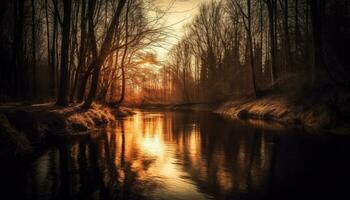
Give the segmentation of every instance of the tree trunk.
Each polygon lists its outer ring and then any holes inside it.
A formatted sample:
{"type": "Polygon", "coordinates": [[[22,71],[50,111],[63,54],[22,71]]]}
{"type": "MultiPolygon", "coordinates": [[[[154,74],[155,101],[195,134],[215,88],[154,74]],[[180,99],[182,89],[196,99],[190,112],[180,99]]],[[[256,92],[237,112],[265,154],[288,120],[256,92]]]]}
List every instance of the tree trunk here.
{"type": "Polygon", "coordinates": [[[57,17],[54,16],[53,31],[52,30],[53,36],[52,35],[51,53],[51,70],[53,73],[51,79],[51,84],[53,96],[57,95],[56,94],[56,83],[57,81],[56,76],[57,72],[56,67],[56,55],[57,31],[57,24],[58,22],[57,17]]]}
{"type": "Polygon", "coordinates": [[[47,45],[47,62],[49,70],[49,74],[50,90],[50,96],[53,97],[54,95],[54,68],[52,67],[51,58],[51,54],[50,37],[50,32],[49,21],[48,16],[49,18],[48,11],[48,0],[45,0],[45,15],[46,27],[47,45]]]}
{"type": "MultiPolygon", "coordinates": [[[[284,0],[284,6],[282,6],[282,2],[280,0],[280,4],[283,12],[283,20],[284,38],[284,63],[286,70],[287,70],[293,66],[291,66],[290,57],[290,42],[289,29],[289,25],[288,21],[289,17],[289,5],[288,0],[284,0]]],[[[292,71],[292,70],[293,69],[289,70],[292,71]]]]}
{"type": "Polygon", "coordinates": [[[295,36],[295,59],[299,59],[299,31],[300,33],[299,28],[299,10],[298,12],[299,6],[299,1],[297,0],[295,0],[295,34],[294,32],[295,36]]]}
{"type": "Polygon", "coordinates": [[[77,93],[77,102],[80,103],[84,100],[85,93],[86,87],[90,74],[91,70],[87,70],[87,72],[85,72],[82,76],[79,86],[77,93]]]}
{"type": "Polygon", "coordinates": [[[100,72],[100,69],[101,65],[102,65],[100,60],[96,60],[90,65],[92,65],[94,70],[93,73],[91,81],[91,85],[89,94],[87,98],[84,103],[83,107],[87,109],[89,109],[96,96],[97,89],[100,72]]]}
{"type": "Polygon", "coordinates": [[[318,76],[320,69],[324,68],[324,64],[323,49],[322,51],[323,45],[322,35],[323,31],[323,24],[325,8],[325,4],[324,0],[311,0],[311,4],[312,14],[311,16],[312,20],[313,38],[314,50],[314,63],[312,69],[312,81],[315,85],[317,78],[318,80],[318,76]]]}
{"type": "Polygon", "coordinates": [[[36,80],[36,37],[35,33],[36,29],[35,22],[35,0],[31,0],[32,16],[32,52],[32,71],[33,85],[33,89],[32,100],[34,100],[37,96],[37,90],[36,85],[37,87],[36,80]]]}
{"type": "Polygon", "coordinates": [[[6,91],[7,94],[12,94],[15,98],[24,99],[27,97],[26,82],[27,71],[23,63],[24,60],[23,55],[23,44],[24,10],[24,4],[22,0],[18,1],[19,0],[15,0],[14,3],[14,30],[13,52],[13,56],[12,60],[14,68],[13,73],[14,74],[10,74],[11,78],[10,78],[9,83],[10,84],[12,78],[13,84],[14,85],[16,89],[13,91],[6,91]]]}
{"type": "Polygon", "coordinates": [[[81,31],[79,53],[78,64],[76,72],[75,72],[73,85],[70,98],[70,102],[73,102],[74,100],[74,96],[78,82],[80,78],[81,69],[82,69],[84,64],[86,53],[86,23],[87,25],[86,16],[86,0],[83,0],[82,2],[82,6],[80,27],[81,31]]]}
{"type": "Polygon", "coordinates": [[[251,71],[251,75],[253,87],[253,94],[256,99],[257,96],[257,90],[256,86],[255,69],[254,58],[253,45],[252,36],[251,23],[252,19],[251,14],[251,0],[247,0],[248,18],[248,30],[247,30],[249,46],[250,57],[251,71]]]}
{"type": "Polygon", "coordinates": [[[128,40],[128,32],[129,34],[128,27],[129,24],[128,19],[129,12],[130,6],[130,2],[132,1],[128,1],[128,4],[126,9],[125,22],[125,45],[123,54],[121,62],[121,67],[122,79],[122,83],[121,94],[120,98],[117,103],[117,104],[121,104],[124,100],[125,96],[125,87],[126,82],[125,73],[125,60],[128,49],[128,44],[127,46],[128,40]]]}
{"type": "Polygon", "coordinates": [[[66,106],[68,105],[69,79],[69,74],[68,70],[69,62],[68,58],[69,56],[70,31],[71,19],[71,1],[69,0],[63,0],[64,10],[63,24],[62,31],[61,53],[61,57],[60,82],[59,92],[57,101],[57,105],[66,106]]]}
{"type": "Polygon", "coordinates": [[[274,0],[268,0],[267,3],[268,8],[269,24],[270,42],[270,47],[271,65],[271,76],[272,86],[275,87],[275,82],[277,78],[276,73],[276,68],[277,62],[276,64],[276,59],[275,32],[275,25],[274,21],[275,17],[274,16],[275,14],[274,9],[275,11],[274,4],[275,6],[274,0]]]}
{"type": "MultiPolygon", "coordinates": [[[[90,40],[93,52],[93,58],[94,60],[91,65],[93,68],[93,75],[89,93],[87,98],[83,106],[83,107],[87,109],[91,107],[91,105],[94,100],[96,96],[99,77],[101,66],[103,64],[109,53],[112,43],[113,36],[117,27],[119,27],[119,19],[123,8],[126,2],[126,0],[120,0],[119,2],[116,10],[109,26],[101,47],[100,54],[97,55],[97,47],[95,35],[93,28],[94,28],[93,23],[93,16],[88,16],[89,18],[89,30],[90,40]]],[[[94,4],[94,0],[90,0],[91,5],[94,4]]],[[[89,6],[89,9],[92,9],[93,6],[89,6]]]]}

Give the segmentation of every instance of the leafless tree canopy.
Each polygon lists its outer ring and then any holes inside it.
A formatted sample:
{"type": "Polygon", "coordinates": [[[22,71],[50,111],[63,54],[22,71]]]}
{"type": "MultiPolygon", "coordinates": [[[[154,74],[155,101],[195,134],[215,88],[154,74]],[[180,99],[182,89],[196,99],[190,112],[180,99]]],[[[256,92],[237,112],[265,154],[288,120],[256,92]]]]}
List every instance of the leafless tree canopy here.
{"type": "Polygon", "coordinates": [[[163,62],[157,61],[157,48],[165,48],[161,41],[174,35],[164,24],[168,9],[174,4],[173,0],[165,10],[159,10],[156,1],[130,0],[4,0],[0,12],[1,20],[0,39],[1,43],[0,58],[1,67],[0,90],[1,101],[23,101],[55,100],[58,105],[65,106],[72,102],[84,103],[84,107],[89,108],[94,101],[116,106],[126,101],[175,102],[190,103],[223,101],[228,99],[249,97],[258,98],[270,92],[279,91],[293,91],[299,88],[327,85],[334,91],[345,89],[349,86],[349,65],[345,48],[349,38],[349,3],[344,0],[327,1],[307,0],[215,0],[202,3],[193,19],[184,29],[184,36],[169,50],[167,59],[163,62]]]}

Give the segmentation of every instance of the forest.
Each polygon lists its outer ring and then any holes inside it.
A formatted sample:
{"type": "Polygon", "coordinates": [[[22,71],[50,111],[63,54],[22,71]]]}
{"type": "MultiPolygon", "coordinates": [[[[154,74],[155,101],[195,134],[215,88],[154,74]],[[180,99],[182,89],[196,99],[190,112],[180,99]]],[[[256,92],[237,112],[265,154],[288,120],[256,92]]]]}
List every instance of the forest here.
{"type": "Polygon", "coordinates": [[[255,1],[243,0],[209,1],[201,3],[192,21],[183,28],[184,34],[175,45],[170,48],[164,61],[157,60],[157,51],[154,47],[162,45],[163,38],[172,37],[164,23],[166,10],[152,10],[153,2],[143,1],[82,0],[78,1],[38,0],[16,0],[2,2],[1,21],[1,89],[0,94],[2,102],[23,101],[27,103],[54,100],[59,105],[66,106],[70,103],[82,103],[88,109],[93,101],[105,104],[116,105],[125,102],[125,96],[130,96],[129,101],[138,102],[202,103],[221,102],[230,99],[249,97],[258,98],[274,91],[288,91],[309,88],[313,89],[322,88],[337,100],[340,93],[347,90],[349,85],[346,45],[349,40],[349,6],[347,1],[277,0],[263,0],[255,1]]]}
{"type": "Polygon", "coordinates": [[[136,67],[154,57],[145,50],[164,37],[159,26],[161,16],[151,16],[144,11],[149,5],[140,1],[90,1],[86,0],[82,1],[23,1],[5,1],[2,13],[2,27],[1,39],[2,43],[1,62],[1,72],[2,78],[1,96],[3,102],[24,100],[28,103],[46,100],[57,100],[57,105],[66,106],[70,103],[83,102],[88,109],[93,101],[112,104],[120,104],[124,98],[127,79],[135,73],[136,67]]]}
{"type": "Polygon", "coordinates": [[[350,62],[348,49],[350,42],[350,1],[344,0],[2,0],[0,4],[0,160],[8,163],[0,168],[0,175],[18,177],[17,181],[0,181],[0,187],[22,199],[36,199],[41,195],[42,199],[82,199],[99,195],[100,199],[272,199],[294,199],[306,191],[310,197],[337,194],[345,191],[339,180],[350,177],[348,170],[350,160],[345,158],[344,152],[349,152],[350,108],[350,62]],[[305,183],[305,187],[298,185],[299,181],[305,183]],[[334,177],[329,171],[337,171],[334,177]],[[339,170],[329,163],[340,166],[339,170]],[[53,187],[44,187],[42,182],[53,187]]]}

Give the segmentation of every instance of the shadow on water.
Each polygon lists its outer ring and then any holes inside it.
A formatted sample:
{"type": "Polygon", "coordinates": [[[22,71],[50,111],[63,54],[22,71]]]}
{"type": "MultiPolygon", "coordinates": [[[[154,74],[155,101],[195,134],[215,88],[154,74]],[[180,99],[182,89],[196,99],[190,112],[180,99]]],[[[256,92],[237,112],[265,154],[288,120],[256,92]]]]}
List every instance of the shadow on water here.
{"type": "Polygon", "coordinates": [[[345,199],[349,198],[347,183],[350,177],[350,139],[346,137],[306,134],[293,131],[270,131],[237,122],[228,121],[216,115],[207,113],[169,112],[140,112],[136,115],[120,121],[113,126],[99,132],[58,145],[49,149],[33,162],[20,164],[2,163],[0,186],[3,197],[10,195],[11,199],[177,199],[299,199],[306,196],[312,199],[320,197],[332,199],[341,197],[345,199]]]}

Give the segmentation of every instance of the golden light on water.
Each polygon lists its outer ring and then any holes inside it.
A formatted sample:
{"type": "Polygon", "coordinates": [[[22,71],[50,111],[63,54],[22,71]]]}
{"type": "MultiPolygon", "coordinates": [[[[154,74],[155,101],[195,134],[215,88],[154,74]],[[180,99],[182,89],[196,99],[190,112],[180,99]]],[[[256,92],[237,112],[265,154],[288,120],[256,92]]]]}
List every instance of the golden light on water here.
{"type": "MultiPolygon", "coordinates": [[[[218,152],[211,158],[212,162],[208,164],[206,160],[208,158],[202,156],[203,139],[197,124],[191,124],[185,129],[179,130],[175,138],[173,134],[174,129],[173,124],[168,122],[167,117],[162,114],[146,113],[138,113],[133,117],[124,121],[124,128],[123,132],[127,133],[124,139],[120,136],[115,139],[118,144],[118,154],[125,144],[125,153],[124,157],[125,161],[131,163],[132,171],[137,172],[139,179],[145,181],[151,179],[160,183],[160,188],[158,192],[167,191],[167,195],[177,195],[181,194],[186,196],[186,198],[205,199],[204,196],[199,195],[196,191],[197,189],[191,179],[185,177],[194,177],[201,181],[210,180],[210,176],[215,168],[216,184],[220,185],[221,190],[228,191],[235,187],[240,190],[244,190],[246,184],[236,184],[232,181],[245,180],[245,174],[247,162],[245,144],[239,143],[236,161],[230,161],[237,163],[241,172],[234,176],[226,170],[219,166],[226,166],[228,161],[220,152],[225,150],[217,148],[218,152]],[[184,171],[182,167],[186,163],[190,168],[184,171]]],[[[119,156],[116,156],[116,163],[120,162],[119,156]]],[[[120,127],[116,132],[121,132],[120,127]]]]}
{"type": "MultiPolygon", "coordinates": [[[[320,83],[328,85],[334,80],[321,76],[323,71],[318,64],[332,67],[332,77],[342,78],[344,63],[340,52],[334,51],[342,41],[348,27],[347,3],[318,3],[314,1],[184,0],[76,1],[64,1],[57,4],[53,1],[12,1],[2,3],[5,9],[0,22],[0,43],[4,45],[0,53],[0,86],[0,128],[6,128],[4,137],[0,136],[0,157],[2,161],[0,186],[11,199],[196,199],[245,199],[283,196],[292,198],[305,191],[313,195],[326,191],[332,196],[348,189],[340,183],[350,180],[349,167],[344,161],[350,142],[342,137],[304,134],[308,130],[267,120],[276,114],[284,119],[289,119],[289,104],[307,104],[306,108],[320,110],[332,92],[328,87],[325,98],[296,102],[290,100],[307,98],[319,93],[320,83]],[[262,115],[264,119],[232,120],[211,112],[209,108],[222,105],[234,111],[241,104],[250,112],[262,115]],[[127,106],[139,111],[132,116],[122,110],[127,106]],[[297,88],[299,92],[289,92],[287,88],[297,88]],[[308,106],[312,101],[318,106],[308,106]],[[85,102],[78,106],[77,100],[85,102]],[[34,104],[42,101],[50,103],[34,104]]],[[[342,88],[350,81],[339,80],[337,96],[347,98],[342,88]]],[[[309,111],[296,109],[302,113],[309,111]]]]}
{"type": "MultiPolygon", "coordinates": [[[[122,136],[116,138],[119,148],[116,149],[123,149],[122,145],[125,144],[125,161],[133,161],[132,166],[132,170],[138,173],[140,179],[145,181],[152,177],[155,182],[158,179],[167,184],[162,184],[160,191],[166,190],[168,195],[187,195],[196,199],[206,199],[200,195],[196,194],[196,187],[192,184],[181,177],[189,176],[181,169],[178,158],[173,156],[176,155],[180,152],[172,138],[167,136],[164,132],[171,130],[171,127],[163,127],[168,126],[163,115],[146,114],[144,115],[137,115],[131,120],[125,120],[124,128],[126,133],[124,144],[122,136]]],[[[185,146],[190,145],[189,150],[193,152],[192,156],[197,158],[196,153],[198,146],[198,135],[194,134],[189,134],[191,135],[185,146]]],[[[115,163],[119,163],[120,160],[117,155],[115,163]]],[[[195,162],[196,158],[190,158],[195,162]]]]}
{"type": "Polygon", "coordinates": [[[164,150],[164,143],[160,142],[162,141],[159,137],[161,136],[158,134],[152,137],[147,137],[143,138],[141,142],[141,146],[143,151],[155,156],[160,156],[163,154],[164,150]]]}
{"type": "MultiPolygon", "coordinates": [[[[217,195],[223,195],[246,192],[248,187],[254,187],[262,183],[264,177],[269,167],[269,161],[271,157],[269,142],[263,137],[253,139],[255,133],[248,129],[242,134],[235,134],[235,132],[227,132],[223,134],[224,127],[208,125],[211,120],[210,118],[199,119],[195,117],[187,117],[175,112],[162,113],[146,112],[139,112],[135,115],[122,120],[105,132],[93,134],[80,143],[74,143],[68,148],[62,148],[41,158],[39,169],[48,166],[54,167],[41,170],[36,177],[38,184],[45,183],[54,174],[52,170],[57,170],[57,166],[48,164],[59,160],[63,161],[62,166],[70,166],[73,171],[80,170],[82,178],[78,180],[84,181],[86,176],[90,176],[91,169],[99,170],[88,179],[94,184],[101,183],[113,191],[117,188],[131,192],[143,194],[147,196],[164,199],[211,199],[217,195]],[[252,141],[256,141],[256,149],[252,149],[252,141]],[[66,160],[61,160],[65,154],[66,160]],[[96,180],[101,178],[100,182],[96,180]]],[[[67,176],[73,175],[67,171],[67,176]]]]}

